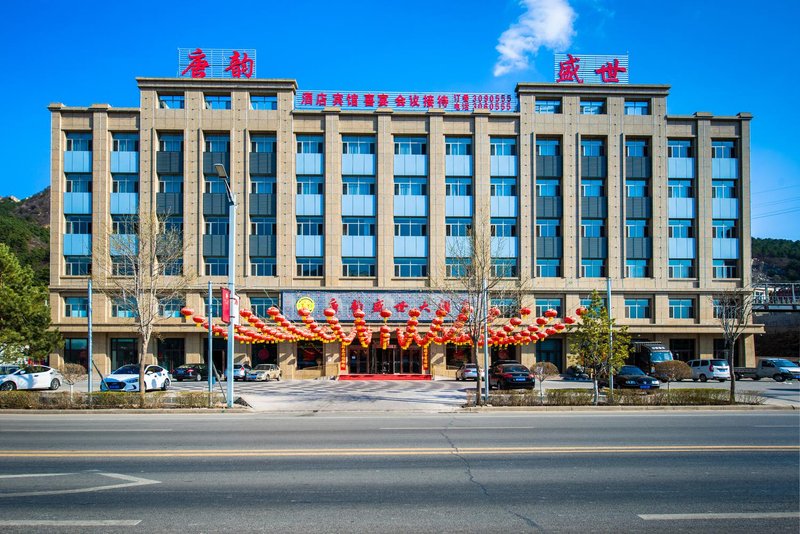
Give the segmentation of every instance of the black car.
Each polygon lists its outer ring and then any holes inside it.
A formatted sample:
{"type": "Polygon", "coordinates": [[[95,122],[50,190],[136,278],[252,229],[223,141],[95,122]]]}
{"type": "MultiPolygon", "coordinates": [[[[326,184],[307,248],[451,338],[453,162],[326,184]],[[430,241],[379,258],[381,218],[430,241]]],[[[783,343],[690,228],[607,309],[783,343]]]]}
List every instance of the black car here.
{"type": "Polygon", "coordinates": [[[495,387],[499,389],[524,388],[533,388],[535,385],[535,377],[526,366],[518,363],[513,363],[509,364],[502,364],[493,366],[489,376],[489,384],[490,388],[495,387]]]}
{"type": "Polygon", "coordinates": [[[200,381],[203,380],[207,380],[208,376],[208,367],[204,364],[185,364],[175,368],[172,374],[175,381],[192,380],[200,381]]]}
{"type": "Polygon", "coordinates": [[[659,380],[646,374],[639,367],[627,365],[621,367],[619,371],[614,375],[614,386],[620,388],[631,388],[644,390],[659,389],[660,385],[659,380]]]}

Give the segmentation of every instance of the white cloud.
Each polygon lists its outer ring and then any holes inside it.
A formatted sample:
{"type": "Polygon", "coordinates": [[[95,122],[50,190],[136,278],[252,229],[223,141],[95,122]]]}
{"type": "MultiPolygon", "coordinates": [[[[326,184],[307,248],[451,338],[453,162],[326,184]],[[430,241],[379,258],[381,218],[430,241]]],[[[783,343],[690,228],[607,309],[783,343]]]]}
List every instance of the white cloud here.
{"type": "Polygon", "coordinates": [[[494,76],[501,76],[514,71],[526,70],[529,64],[529,56],[536,55],[541,46],[556,50],[565,50],[570,44],[574,34],[573,23],[577,15],[566,0],[521,0],[521,4],[526,10],[515,24],[511,25],[500,37],[496,49],[500,55],[494,67],[494,76]]]}

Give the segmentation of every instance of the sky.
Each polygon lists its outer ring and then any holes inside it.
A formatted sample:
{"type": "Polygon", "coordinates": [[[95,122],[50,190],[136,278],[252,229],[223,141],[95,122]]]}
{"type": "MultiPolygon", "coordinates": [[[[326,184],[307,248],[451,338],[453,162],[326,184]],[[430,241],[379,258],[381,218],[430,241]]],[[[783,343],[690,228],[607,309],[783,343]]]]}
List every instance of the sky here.
{"type": "Polygon", "coordinates": [[[50,115],[46,107],[53,101],[76,107],[106,102],[114,107],[139,107],[136,77],[176,77],[178,48],[244,48],[257,50],[257,77],[297,79],[299,89],[318,89],[421,92],[512,92],[517,82],[553,82],[553,53],[628,54],[630,83],[671,84],[667,113],[682,115],[706,110],[720,116],[752,112],[751,147],[752,235],[800,240],[800,128],[796,125],[800,71],[794,65],[800,45],[796,23],[800,18],[800,1],[688,0],[655,1],[609,0],[380,1],[314,2],[291,1],[229,2],[214,1],[50,2],[31,0],[4,7],[4,31],[0,33],[0,57],[6,66],[0,75],[4,125],[0,132],[0,149],[4,170],[0,175],[0,196],[29,197],[49,185],[50,115]]]}

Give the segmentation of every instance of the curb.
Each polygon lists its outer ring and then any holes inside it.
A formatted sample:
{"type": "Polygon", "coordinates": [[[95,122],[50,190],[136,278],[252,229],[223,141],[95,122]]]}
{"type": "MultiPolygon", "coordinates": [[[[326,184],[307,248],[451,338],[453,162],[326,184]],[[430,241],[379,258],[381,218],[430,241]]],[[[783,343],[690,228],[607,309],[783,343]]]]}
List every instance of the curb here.
{"type": "Polygon", "coordinates": [[[797,411],[800,407],[792,405],[743,405],[739,406],[721,405],[701,405],[699,406],[499,406],[463,407],[464,411],[473,413],[488,412],[501,412],[505,411],[516,412],[528,411],[535,412],[600,411],[604,412],[653,411],[763,411],[797,411]]]}

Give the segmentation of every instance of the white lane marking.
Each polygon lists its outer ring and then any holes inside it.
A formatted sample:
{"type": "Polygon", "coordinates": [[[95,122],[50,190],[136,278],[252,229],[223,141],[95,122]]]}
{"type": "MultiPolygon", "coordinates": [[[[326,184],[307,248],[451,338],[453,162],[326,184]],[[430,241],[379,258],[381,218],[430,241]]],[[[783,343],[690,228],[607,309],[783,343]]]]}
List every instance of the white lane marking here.
{"type": "Polygon", "coordinates": [[[678,514],[640,514],[637,516],[646,521],[673,520],[700,520],[723,519],[771,519],[800,518],[800,512],[764,512],[762,513],[755,512],[751,513],[700,513],[678,514]]]}
{"type": "Polygon", "coordinates": [[[6,475],[0,475],[0,479],[19,478],[41,477],[54,476],[59,476],[74,475],[78,473],[40,473],[38,474],[28,474],[6,475]]]}
{"type": "Polygon", "coordinates": [[[796,428],[800,425],[754,425],[754,428],[796,428]]]}
{"type": "Polygon", "coordinates": [[[112,429],[98,428],[94,429],[90,428],[79,428],[74,429],[6,429],[0,430],[0,433],[53,433],[60,432],[64,433],[69,432],[73,433],[78,432],[97,432],[101,433],[118,432],[123,432],[127,433],[136,432],[171,432],[174,430],[169,428],[141,429],[130,428],[128,429],[112,429]]]}
{"type": "Polygon", "coordinates": [[[0,520],[0,526],[11,527],[36,527],[40,526],[67,527],[90,527],[113,526],[137,526],[142,520],[0,520]]]}
{"type": "Polygon", "coordinates": [[[113,473],[104,473],[98,472],[97,474],[103,476],[129,482],[125,483],[74,489],[10,493],[0,493],[0,498],[42,496],[72,494],[93,492],[134,487],[161,483],[159,481],[119,474],[113,473]]]}
{"type": "Polygon", "coordinates": [[[456,427],[383,427],[378,430],[423,430],[440,431],[447,430],[445,431],[458,430],[506,430],[529,429],[535,429],[538,427],[530,426],[503,426],[483,427],[477,426],[469,427],[460,426],[456,427]]]}

